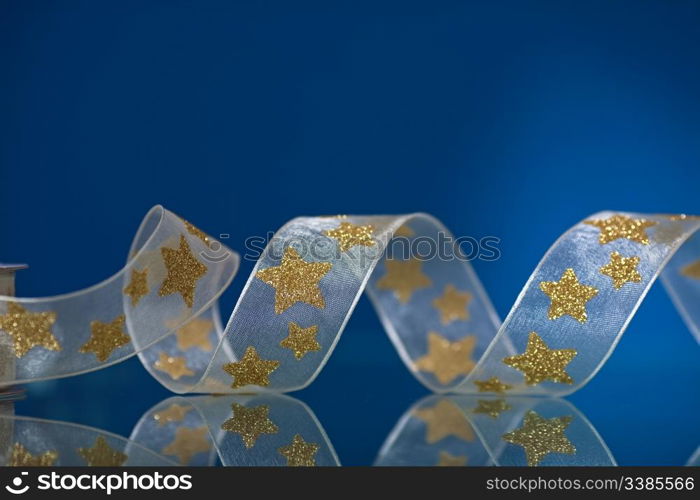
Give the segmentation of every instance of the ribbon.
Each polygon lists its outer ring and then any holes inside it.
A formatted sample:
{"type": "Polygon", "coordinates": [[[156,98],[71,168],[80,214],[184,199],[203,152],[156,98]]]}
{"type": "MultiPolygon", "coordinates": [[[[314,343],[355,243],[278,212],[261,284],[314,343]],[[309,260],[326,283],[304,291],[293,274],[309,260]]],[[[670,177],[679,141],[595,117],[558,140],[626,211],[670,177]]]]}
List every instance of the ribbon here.
{"type": "Polygon", "coordinates": [[[312,382],[327,361],[362,291],[366,289],[389,336],[409,370],[432,391],[459,393],[485,392],[520,395],[566,395],[578,389],[591,379],[609,356],[648,290],[662,271],[662,281],[692,332],[700,341],[698,297],[700,293],[700,240],[693,236],[700,226],[700,217],[601,212],[578,223],[560,237],[538,264],[505,320],[501,323],[462,249],[441,222],[428,215],[303,217],[287,222],[264,249],[224,329],[219,321],[216,300],[234,277],[239,257],[219,242],[160,206],[150,210],[136,235],[128,264],[109,280],[80,292],[41,300],[0,296],[1,380],[5,384],[71,375],[104,367],[137,353],[149,372],[174,392],[284,392],[300,389],[312,382]]]}
{"type": "MultiPolygon", "coordinates": [[[[143,414],[128,439],[97,429],[69,423],[14,416],[10,402],[0,405],[0,464],[18,466],[114,466],[215,465],[218,459],[223,466],[340,466],[341,462],[329,438],[311,409],[299,400],[285,395],[271,394],[171,397],[157,404],[143,414]]],[[[374,466],[613,466],[617,463],[601,436],[581,412],[567,401],[557,398],[480,396],[476,395],[431,395],[414,404],[400,417],[377,454],[374,466]]],[[[699,451],[688,459],[687,465],[697,465],[699,451]]]]}

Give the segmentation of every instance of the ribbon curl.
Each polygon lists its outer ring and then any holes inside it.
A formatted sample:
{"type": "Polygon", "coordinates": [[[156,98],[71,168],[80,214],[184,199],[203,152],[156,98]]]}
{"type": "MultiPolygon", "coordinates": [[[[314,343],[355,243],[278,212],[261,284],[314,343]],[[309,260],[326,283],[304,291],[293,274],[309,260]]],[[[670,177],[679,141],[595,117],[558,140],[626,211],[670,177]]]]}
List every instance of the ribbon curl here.
{"type": "Polygon", "coordinates": [[[485,392],[522,395],[564,395],[576,391],[592,378],[608,357],[658,274],[690,329],[700,341],[698,297],[700,293],[700,239],[695,235],[700,225],[699,217],[600,212],[574,226],[560,237],[542,258],[502,324],[471,266],[455,245],[426,259],[419,250],[421,243],[437,242],[452,237],[445,227],[430,215],[314,217],[296,218],[282,227],[262,253],[225,328],[220,323],[216,301],[238,269],[238,256],[214,239],[160,206],[150,210],[136,236],[128,264],[112,278],[81,292],[43,299],[0,298],[0,382],[5,384],[72,375],[109,365],[137,353],[149,372],[173,392],[283,392],[301,389],[313,381],[329,358],[362,291],[366,289],[389,336],[409,370],[432,391],[462,393],[485,392]],[[404,242],[410,255],[397,257],[394,242],[404,242]]]}

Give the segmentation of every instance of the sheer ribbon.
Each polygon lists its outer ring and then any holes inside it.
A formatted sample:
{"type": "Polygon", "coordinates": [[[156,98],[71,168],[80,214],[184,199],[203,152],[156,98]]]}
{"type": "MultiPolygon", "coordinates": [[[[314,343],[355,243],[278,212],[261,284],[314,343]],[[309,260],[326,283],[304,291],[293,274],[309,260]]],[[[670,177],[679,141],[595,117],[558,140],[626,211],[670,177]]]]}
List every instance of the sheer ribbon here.
{"type": "Polygon", "coordinates": [[[0,380],[6,384],[71,375],[107,366],[137,353],[149,372],[174,392],[282,392],[300,389],[312,382],[327,361],[362,291],[366,289],[390,337],[410,371],[432,391],[462,393],[488,392],[521,395],[565,395],[578,389],[591,379],[608,357],[658,274],[691,330],[700,341],[698,297],[700,293],[700,239],[694,235],[700,226],[698,217],[601,212],[575,225],[558,239],[539,263],[502,324],[467,259],[457,244],[438,246],[452,236],[440,222],[428,215],[309,217],[295,218],[280,229],[262,253],[224,329],[219,319],[215,300],[229,284],[238,268],[238,256],[210,236],[161,207],[155,207],[146,217],[135,238],[128,264],[112,278],[81,292],[43,299],[0,298],[0,380]]]}

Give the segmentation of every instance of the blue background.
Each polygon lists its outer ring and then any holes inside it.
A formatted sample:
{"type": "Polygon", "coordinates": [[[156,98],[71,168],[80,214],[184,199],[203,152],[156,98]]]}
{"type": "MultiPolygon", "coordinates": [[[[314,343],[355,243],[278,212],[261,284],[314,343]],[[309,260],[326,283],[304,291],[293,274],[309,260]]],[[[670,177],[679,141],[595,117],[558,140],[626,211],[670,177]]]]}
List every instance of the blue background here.
{"type": "MultiPolygon", "coordinates": [[[[120,268],[140,219],[152,204],[161,203],[213,234],[231,233],[230,246],[241,251],[245,237],[273,230],[293,216],[303,214],[432,212],[458,235],[501,237],[501,260],[474,264],[503,317],[541,256],[559,234],[580,219],[600,209],[700,213],[700,2],[656,1],[337,2],[232,1],[3,1],[0,7],[0,260],[28,262],[32,268],[19,276],[19,295],[36,296],[71,291],[94,283],[120,268]]],[[[608,363],[589,385],[569,399],[594,423],[621,464],[682,464],[699,444],[700,350],[660,286],[653,289],[608,363]]],[[[369,464],[400,414],[425,391],[401,365],[367,300],[362,299],[326,369],[311,387],[295,395],[314,408],[345,464],[369,464]]],[[[19,413],[84,423],[127,435],[143,411],[169,395],[133,359],[98,373],[30,386],[30,397],[16,406],[19,413]]],[[[222,304],[229,311],[253,264],[247,261],[222,304]]]]}

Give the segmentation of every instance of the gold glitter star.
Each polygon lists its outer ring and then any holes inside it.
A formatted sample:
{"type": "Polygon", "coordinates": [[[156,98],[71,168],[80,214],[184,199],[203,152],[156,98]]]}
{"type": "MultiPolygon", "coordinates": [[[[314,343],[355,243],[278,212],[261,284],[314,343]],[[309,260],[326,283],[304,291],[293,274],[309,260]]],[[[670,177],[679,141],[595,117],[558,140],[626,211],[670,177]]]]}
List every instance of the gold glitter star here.
{"type": "Polygon", "coordinates": [[[104,437],[98,436],[92,448],[79,448],[77,452],[86,462],[88,466],[111,467],[120,466],[128,459],[127,455],[111,448],[104,437]]]}
{"type": "Polygon", "coordinates": [[[189,222],[183,219],[183,222],[188,232],[201,240],[206,244],[210,243],[209,242],[209,237],[201,230],[189,222]]]}
{"type": "Polygon", "coordinates": [[[32,455],[22,444],[15,442],[12,448],[11,458],[10,456],[9,466],[14,467],[33,467],[38,466],[42,467],[53,466],[58,457],[58,453],[55,450],[47,451],[39,455],[32,455]]]}
{"type": "Polygon", "coordinates": [[[501,399],[495,400],[477,400],[477,407],[473,409],[473,413],[478,414],[485,414],[495,419],[499,417],[501,413],[510,409],[511,409],[511,406],[507,404],[505,400],[501,399]]]}
{"type": "Polygon", "coordinates": [[[153,415],[154,420],[158,421],[158,426],[161,427],[168,423],[175,422],[182,422],[187,412],[189,412],[192,408],[188,406],[183,406],[176,404],[171,404],[167,409],[159,411],[153,415]]]}
{"type": "Polygon", "coordinates": [[[526,349],[523,354],[507,357],[502,360],[505,364],[523,372],[525,376],[525,382],[529,385],[535,385],[543,381],[548,380],[559,383],[573,384],[573,380],[565,370],[565,368],[577,354],[577,350],[569,349],[554,350],[549,348],[536,332],[530,332],[526,349]]]}
{"type": "Polygon", "coordinates": [[[471,426],[462,412],[457,406],[446,399],[441,399],[435,406],[428,408],[422,408],[414,411],[413,415],[417,418],[424,421],[427,427],[426,434],[426,443],[433,444],[449,436],[454,436],[463,440],[472,442],[474,439],[474,433],[471,426]]]}
{"type": "Polygon", "coordinates": [[[236,433],[240,435],[246,448],[253,447],[257,439],[263,434],[275,434],[280,430],[269,418],[269,406],[263,405],[251,408],[246,407],[237,403],[233,403],[232,407],[233,413],[233,417],[225,421],[222,426],[222,429],[229,432],[236,433]]]}
{"type": "Polygon", "coordinates": [[[275,313],[279,314],[298,302],[303,302],[321,309],[325,308],[325,303],[318,284],[323,277],[329,272],[332,266],[331,262],[305,262],[294,248],[287,246],[280,266],[270,267],[256,272],[256,277],[275,288],[275,313]]]}
{"type": "Polygon", "coordinates": [[[166,373],[174,380],[178,380],[183,376],[191,376],[195,373],[187,366],[185,357],[173,357],[164,352],[159,352],[159,358],[153,365],[154,369],[166,373]]]}
{"type": "Polygon", "coordinates": [[[231,386],[233,388],[238,388],[250,385],[255,385],[263,387],[269,385],[269,375],[280,366],[280,362],[272,360],[265,360],[260,358],[255,348],[250,345],[246,350],[243,357],[240,361],[231,363],[224,364],[222,369],[235,378],[231,386]]]}
{"type": "Polygon", "coordinates": [[[177,293],[181,295],[186,305],[191,308],[193,306],[195,290],[197,282],[207,271],[207,267],[196,259],[191,250],[184,235],[180,235],[180,244],[178,249],[174,249],[166,247],[161,248],[161,252],[167,271],[167,276],[160,288],[159,293],[160,296],[165,296],[177,293]]]}
{"type": "Polygon", "coordinates": [[[374,228],[370,225],[357,225],[347,222],[341,222],[338,228],[331,230],[324,230],[323,234],[338,241],[341,252],[345,252],[356,246],[363,246],[370,247],[376,245],[376,243],[372,236],[374,228]]]}
{"type": "Polygon", "coordinates": [[[131,280],[127,287],[124,288],[123,293],[131,298],[131,302],[132,306],[136,307],[142,297],[146,296],[149,292],[148,281],[148,268],[144,268],[141,272],[134,268],[133,267],[131,274],[131,280]]]}
{"type": "Polygon", "coordinates": [[[28,351],[37,346],[41,346],[51,351],[61,351],[61,346],[50,330],[56,319],[56,312],[30,312],[18,303],[9,301],[7,313],[0,315],[0,328],[13,338],[14,351],[17,358],[23,357],[28,351]]]}
{"type": "Polygon", "coordinates": [[[510,443],[522,446],[526,454],[528,466],[537,466],[546,455],[552,453],[575,454],[577,450],[563,433],[574,417],[568,416],[546,419],[531,410],[525,415],[523,427],[502,436],[504,440],[510,443]]]}
{"type": "Polygon", "coordinates": [[[474,367],[475,363],[471,358],[476,342],[476,336],[468,336],[458,341],[452,342],[435,332],[429,332],[428,339],[428,353],[416,361],[415,366],[418,370],[433,373],[440,383],[444,385],[449,383],[460,375],[467,375],[474,367]]]}
{"type": "Polygon", "coordinates": [[[287,466],[316,466],[315,456],[319,449],[319,445],[315,443],[306,443],[300,434],[296,434],[293,439],[292,443],[286,446],[279,448],[277,451],[287,459],[287,466]]]}
{"type": "Polygon", "coordinates": [[[209,320],[198,318],[193,319],[177,330],[176,334],[177,340],[177,345],[180,350],[185,351],[193,347],[197,347],[206,352],[210,352],[213,347],[210,338],[210,334],[213,327],[213,322],[209,320]]]}
{"type": "Polygon", "coordinates": [[[481,381],[474,381],[473,383],[476,385],[480,392],[493,392],[497,393],[502,394],[506,391],[512,388],[512,386],[501,382],[498,377],[491,377],[490,379],[481,381]]]}
{"type": "Polygon", "coordinates": [[[688,277],[695,279],[700,279],[700,259],[685,266],[681,269],[681,274],[688,277]]]}
{"type": "Polygon", "coordinates": [[[432,305],[439,310],[440,314],[441,324],[446,325],[457,320],[465,320],[469,319],[469,312],[468,307],[472,297],[471,293],[458,291],[453,285],[446,285],[442,296],[433,300],[432,305]]]}
{"type": "Polygon", "coordinates": [[[393,290],[395,295],[401,303],[407,303],[416,290],[431,286],[432,282],[429,277],[422,272],[422,262],[414,258],[406,261],[402,261],[390,259],[385,260],[386,269],[387,273],[377,281],[376,285],[378,289],[387,290],[393,290]]]}
{"type": "Polygon", "coordinates": [[[454,456],[449,453],[450,452],[442,451],[439,454],[439,460],[435,466],[448,467],[455,467],[466,466],[467,462],[467,456],[454,456]]]}
{"type": "Polygon", "coordinates": [[[645,245],[649,245],[649,239],[646,233],[646,229],[657,224],[657,222],[643,219],[635,219],[622,215],[615,215],[603,220],[587,220],[583,223],[600,228],[599,241],[600,244],[606,244],[617,239],[625,238],[645,245]]]}
{"type": "Polygon", "coordinates": [[[162,450],[163,455],[177,456],[181,464],[187,465],[193,456],[203,452],[208,452],[211,448],[211,444],[209,440],[206,426],[195,428],[181,427],[176,430],[175,439],[162,450]]]}
{"type": "Polygon", "coordinates": [[[641,282],[642,278],[637,269],[640,259],[641,258],[637,256],[626,258],[617,252],[612,252],[610,256],[610,261],[607,265],[600,267],[600,273],[613,279],[613,285],[615,289],[620,289],[625,283],[636,282],[641,282]]]}
{"type": "Polygon", "coordinates": [[[540,290],[550,297],[551,303],[548,312],[548,319],[553,320],[565,315],[569,315],[581,323],[585,323],[587,320],[586,303],[598,294],[597,288],[580,283],[573,269],[569,268],[564,271],[558,282],[540,282],[540,290]]]}
{"type": "Polygon", "coordinates": [[[125,315],[120,315],[110,323],[105,323],[98,321],[93,321],[90,323],[91,333],[90,339],[84,345],[80,347],[79,352],[84,353],[94,353],[100,362],[106,361],[110,356],[114,350],[127,344],[130,342],[130,337],[124,333],[125,315]]]}
{"type": "Polygon", "coordinates": [[[320,351],[321,345],[316,341],[316,336],[318,329],[318,325],[313,325],[307,328],[303,328],[293,322],[289,322],[288,327],[288,336],[280,342],[280,346],[287,348],[293,351],[296,359],[301,359],[307,353],[311,351],[320,351]]]}

